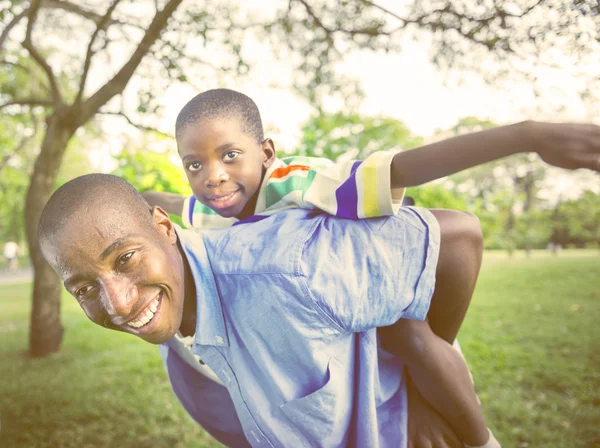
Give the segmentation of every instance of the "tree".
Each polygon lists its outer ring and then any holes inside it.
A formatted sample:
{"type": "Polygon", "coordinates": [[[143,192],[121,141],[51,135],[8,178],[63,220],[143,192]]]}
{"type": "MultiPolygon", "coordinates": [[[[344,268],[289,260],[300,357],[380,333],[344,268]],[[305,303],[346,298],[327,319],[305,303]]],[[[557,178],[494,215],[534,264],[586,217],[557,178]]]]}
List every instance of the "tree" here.
{"type": "Polygon", "coordinates": [[[60,300],[61,286],[57,276],[43,258],[37,242],[37,225],[43,208],[53,190],[66,149],[75,132],[91,120],[97,112],[115,96],[122,93],[143,58],[154,44],[181,0],[169,0],[162,9],[156,11],[131,57],[109,81],[90,95],[86,95],[85,88],[93,58],[98,49],[97,45],[106,46],[109,41],[107,30],[112,23],[112,15],[120,1],[114,0],[103,16],[94,17],[95,28],[90,37],[75,98],[67,98],[52,67],[34,40],[34,31],[42,3],[38,0],[22,6],[20,2],[13,3],[13,7],[25,6],[19,14],[12,10],[13,16],[3,32],[0,44],[14,25],[22,19],[28,20],[21,46],[45,73],[44,95],[36,97],[21,97],[18,91],[2,106],[40,106],[48,108],[45,132],[39,154],[35,162],[27,194],[25,210],[26,231],[30,254],[35,271],[30,336],[30,353],[34,356],[40,356],[57,351],[62,340],[63,328],[60,322],[60,300]]]}
{"type": "Polygon", "coordinates": [[[584,246],[586,245],[600,247],[600,197],[593,192],[588,190],[578,199],[559,202],[552,213],[549,226],[552,232],[551,241],[555,244],[559,244],[563,246],[570,245],[584,246]]]}
{"type": "Polygon", "coordinates": [[[373,152],[395,149],[407,149],[422,145],[422,138],[412,135],[411,131],[402,123],[394,119],[386,117],[362,117],[355,113],[345,113],[341,112],[329,114],[322,112],[307,121],[302,128],[302,138],[295,153],[299,155],[322,157],[335,160],[344,154],[344,157],[363,159],[373,152]]]}
{"type": "MultiPolygon", "coordinates": [[[[582,58],[600,54],[588,25],[598,11],[598,6],[578,1],[567,4],[559,0],[544,0],[533,3],[522,0],[504,6],[497,2],[481,2],[470,12],[463,0],[432,0],[416,2],[393,12],[369,0],[320,1],[312,0],[282,0],[273,11],[263,11],[258,18],[230,1],[188,2],[185,8],[179,8],[182,0],[75,2],[66,0],[0,0],[0,21],[4,27],[0,35],[0,63],[14,70],[22,70],[39,88],[37,93],[24,92],[3,84],[0,93],[0,109],[11,115],[34,109],[44,117],[45,125],[41,146],[35,160],[25,206],[27,237],[35,272],[29,353],[38,357],[58,350],[63,331],[60,321],[60,285],[57,277],[43,260],[36,240],[37,224],[42,208],[54,188],[67,146],[77,131],[99,115],[116,115],[141,128],[148,128],[133,119],[154,116],[158,109],[157,93],[173,82],[202,82],[205,73],[240,76],[248,73],[253,52],[246,47],[248,32],[271,42],[278,60],[291,60],[294,69],[293,86],[317,105],[329,92],[347,98],[355,85],[336,71],[336,63],[352,50],[394,51],[399,49],[400,36],[408,32],[430,33],[433,44],[432,59],[441,66],[472,65],[488,54],[497,62],[508,61],[514,65],[562,45],[582,58]],[[133,106],[126,90],[136,72],[139,76],[133,106]],[[129,52],[124,63],[115,56],[115,47],[129,52]],[[566,38],[575,25],[578,38],[566,38]],[[26,57],[29,63],[18,69],[20,57],[26,57]]],[[[493,64],[488,72],[497,73],[499,68],[493,64]]]]}
{"type": "Polygon", "coordinates": [[[132,184],[138,191],[143,192],[147,190],[163,191],[185,195],[191,195],[191,190],[185,176],[185,174],[179,165],[175,165],[172,161],[167,152],[162,152],[148,151],[144,148],[125,148],[116,158],[119,166],[113,171],[113,174],[123,178],[132,184]]]}

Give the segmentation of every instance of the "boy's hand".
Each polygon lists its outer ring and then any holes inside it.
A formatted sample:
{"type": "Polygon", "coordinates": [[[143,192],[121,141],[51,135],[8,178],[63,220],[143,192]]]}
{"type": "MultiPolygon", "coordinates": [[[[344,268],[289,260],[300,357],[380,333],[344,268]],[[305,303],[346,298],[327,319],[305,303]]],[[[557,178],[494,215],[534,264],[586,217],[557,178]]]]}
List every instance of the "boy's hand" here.
{"type": "Polygon", "coordinates": [[[554,123],[530,122],[531,149],[536,151],[545,162],[558,167],[569,169],[587,168],[596,171],[600,171],[600,127],[592,124],[554,123]]]}
{"type": "Polygon", "coordinates": [[[182,216],[183,208],[186,197],[181,195],[165,192],[160,192],[151,190],[147,190],[141,194],[151,207],[158,206],[168,213],[177,216],[182,216]]]}
{"type": "Polygon", "coordinates": [[[464,446],[450,427],[442,418],[425,400],[418,391],[407,373],[408,415],[408,448],[461,448],[464,446]]]}

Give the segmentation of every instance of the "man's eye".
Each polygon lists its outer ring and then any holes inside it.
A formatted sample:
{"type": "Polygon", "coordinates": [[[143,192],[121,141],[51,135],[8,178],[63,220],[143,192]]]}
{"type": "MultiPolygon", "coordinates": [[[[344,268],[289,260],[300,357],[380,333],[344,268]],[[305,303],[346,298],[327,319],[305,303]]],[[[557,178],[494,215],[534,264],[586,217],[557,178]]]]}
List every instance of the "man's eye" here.
{"type": "Polygon", "coordinates": [[[82,298],[92,289],[92,285],[87,285],[80,288],[75,291],[75,297],[78,298],[82,298]]]}
{"type": "Polygon", "coordinates": [[[202,164],[199,162],[195,162],[191,163],[188,163],[186,167],[188,171],[193,171],[191,172],[200,171],[202,168],[202,164]]]}
{"type": "Polygon", "coordinates": [[[118,267],[122,267],[122,266],[126,265],[133,255],[135,253],[132,251],[121,256],[118,260],[118,267]]]}
{"type": "Polygon", "coordinates": [[[224,154],[224,160],[227,161],[232,161],[236,159],[238,156],[240,154],[234,151],[230,151],[224,154]]]}

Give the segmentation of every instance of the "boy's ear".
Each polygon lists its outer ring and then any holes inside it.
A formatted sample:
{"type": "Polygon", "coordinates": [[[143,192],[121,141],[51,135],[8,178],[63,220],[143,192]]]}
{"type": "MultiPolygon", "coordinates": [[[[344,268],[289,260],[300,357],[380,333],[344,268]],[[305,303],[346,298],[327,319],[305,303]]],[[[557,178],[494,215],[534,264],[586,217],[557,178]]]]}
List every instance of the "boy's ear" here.
{"type": "Polygon", "coordinates": [[[273,141],[269,137],[262,142],[263,160],[263,167],[267,169],[272,165],[276,158],[276,153],[273,141]]]}
{"type": "Polygon", "coordinates": [[[158,206],[154,206],[151,213],[156,226],[160,233],[164,233],[169,239],[171,243],[175,243],[177,240],[177,236],[172,222],[169,217],[168,213],[158,206]]]}

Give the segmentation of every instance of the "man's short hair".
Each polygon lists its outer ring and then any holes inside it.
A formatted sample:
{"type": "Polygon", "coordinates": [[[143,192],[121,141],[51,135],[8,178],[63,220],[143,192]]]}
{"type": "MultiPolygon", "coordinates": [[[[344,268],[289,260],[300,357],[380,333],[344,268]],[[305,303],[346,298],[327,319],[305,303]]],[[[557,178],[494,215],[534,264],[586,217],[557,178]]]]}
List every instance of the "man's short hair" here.
{"type": "Polygon", "coordinates": [[[187,126],[195,124],[202,120],[229,118],[240,119],[242,130],[255,138],[258,143],[262,143],[264,139],[264,135],[262,123],[258,108],[252,99],[241,93],[228,89],[213,89],[197,95],[184,106],[177,117],[176,124],[176,137],[178,138],[183,129],[187,126]]]}
{"type": "Polygon", "coordinates": [[[151,208],[138,191],[128,182],[114,175],[96,173],[78,177],[61,186],[50,198],[42,212],[38,229],[38,238],[40,242],[64,227],[71,217],[78,215],[80,211],[84,211],[87,215],[109,211],[123,221],[135,221],[141,225],[151,224],[151,208]]]}

